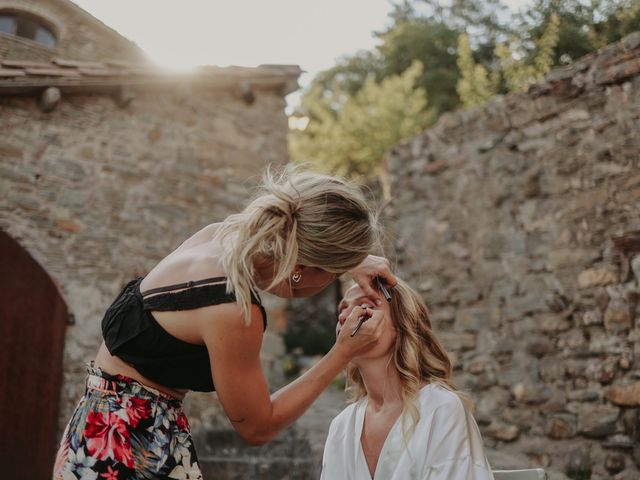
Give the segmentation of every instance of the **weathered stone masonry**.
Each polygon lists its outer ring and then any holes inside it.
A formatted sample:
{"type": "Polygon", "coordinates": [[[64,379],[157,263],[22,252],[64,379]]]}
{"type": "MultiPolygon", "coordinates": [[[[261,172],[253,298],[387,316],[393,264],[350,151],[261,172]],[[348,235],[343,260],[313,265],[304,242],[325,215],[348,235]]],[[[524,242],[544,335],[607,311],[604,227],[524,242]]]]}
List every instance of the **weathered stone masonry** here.
{"type": "MultiPolygon", "coordinates": [[[[0,12],[31,18],[51,30],[58,41],[53,49],[26,38],[0,32],[0,241],[24,249],[15,263],[4,250],[0,270],[7,286],[16,275],[23,290],[12,289],[3,296],[3,305],[15,305],[1,321],[6,345],[0,375],[10,386],[26,379],[27,389],[4,390],[3,405],[15,406],[14,415],[21,419],[20,427],[27,436],[31,425],[39,428],[31,445],[16,441],[4,455],[14,470],[43,479],[50,471],[56,446],[50,413],[58,413],[58,438],[84,388],[84,363],[94,357],[100,342],[100,320],[106,308],[127,279],[144,273],[194,231],[241,209],[267,163],[279,167],[287,162],[285,95],[297,88],[298,66],[264,65],[256,68],[226,67],[203,67],[181,75],[149,64],[140,48],[68,0],[0,0],[0,12]],[[70,325],[59,325],[66,319],[36,301],[36,317],[22,323],[29,301],[28,280],[37,274],[47,286],[37,289],[41,299],[55,298],[71,312],[70,325]],[[42,353],[32,341],[34,327],[42,343],[46,332],[66,330],[64,349],[57,335],[42,353]],[[40,386],[33,374],[45,370],[52,385],[40,386]],[[30,350],[14,361],[10,357],[24,345],[30,350]],[[35,448],[41,454],[35,466],[28,451],[35,448]],[[44,413],[37,407],[56,403],[44,413]],[[58,393],[62,407],[56,411],[58,393]],[[60,387],[58,374],[65,376],[60,387]]],[[[199,452],[199,464],[206,478],[309,478],[308,442],[293,430],[270,444],[269,450],[242,448],[214,394],[191,394],[184,403],[199,452]]],[[[279,330],[285,322],[285,301],[265,294],[263,298],[270,319],[260,356],[271,387],[283,384],[280,362],[284,349],[279,330]]]]}
{"type": "Polygon", "coordinates": [[[455,380],[477,400],[476,414],[496,467],[546,466],[552,478],[640,479],[640,224],[640,32],[566,67],[556,70],[525,94],[512,94],[477,108],[445,115],[433,128],[394,149],[388,160],[392,201],[389,211],[402,276],[418,287],[434,312],[436,328],[456,359],[455,380]]]}
{"type": "MultiPolygon", "coordinates": [[[[81,67],[49,65],[53,68],[69,70],[68,75],[18,75],[0,80],[0,142],[0,228],[17,240],[59,284],[76,323],[67,328],[60,423],[64,425],[84,386],[84,363],[94,356],[100,341],[99,324],[105,309],[127,279],[147,272],[155,263],[196,230],[241,209],[266,164],[281,165],[287,162],[284,94],[296,86],[298,67],[206,68],[196,75],[174,76],[163,72],[103,69],[101,74],[80,75],[81,67]],[[37,96],[48,84],[60,89],[63,98],[51,113],[42,113],[37,96]],[[118,93],[123,85],[127,88],[126,103],[118,93]]],[[[216,425],[222,421],[212,396],[192,396],[191,407],[193,428],[216,425]]],[[[282,349],[280,337],[269,332],[265,338],[265,364],[270,373],[278,377],[280,371],[269,357],[282,349]]]]}

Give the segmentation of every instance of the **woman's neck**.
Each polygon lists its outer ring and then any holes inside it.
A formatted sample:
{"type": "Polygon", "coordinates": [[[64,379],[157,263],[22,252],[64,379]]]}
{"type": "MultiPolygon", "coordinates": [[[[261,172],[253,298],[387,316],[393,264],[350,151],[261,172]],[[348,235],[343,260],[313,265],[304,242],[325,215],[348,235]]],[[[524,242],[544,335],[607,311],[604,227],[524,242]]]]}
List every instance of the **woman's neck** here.
{"type": "Polygon", "coordinates": [[[361,362],[354,362],[359,370],[367,393],[369,406],[375,410],[397,406],[402,404],[401,390],[402,386],[399,375],[392,361],[391,355],[374,359],[368,359],[361,362]]]}
{"type": "Polygon", "coordinates": [[[273,262],[265,258],[261,255],[256,255],[253,261],[254,275],[253,279],[256,285],[259,289],[264,290],[270,285],[273,280],[274,270],[274,266],[273,262]]]}

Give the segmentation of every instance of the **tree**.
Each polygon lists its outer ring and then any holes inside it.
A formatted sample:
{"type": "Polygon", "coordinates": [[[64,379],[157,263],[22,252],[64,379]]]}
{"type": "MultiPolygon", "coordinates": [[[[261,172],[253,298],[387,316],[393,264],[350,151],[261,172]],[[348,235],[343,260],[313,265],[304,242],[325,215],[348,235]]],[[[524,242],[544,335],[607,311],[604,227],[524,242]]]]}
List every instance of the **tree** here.
{"type": "Polygon", "coordinates": [[[415,84],[430,93],[429,106],[439,114],[454,109],[460,104],[456,91],[456,85],[459,75],[456,66],[456,51],[458,32],[446,25],[429,19],[421,18],[414,18],[397,22],[388,31],[377,34],[382,42],[377,48],[384,66],[381,73],[383,77],[399,74],[404,71],[416,60],[421,62],[425,68],[415,84]]]}
{"type": "Polygon", "coordinates": [[[458,66],[461,76],[458,81],[457,86],[457,92],[464,107],[469,107],[483,104],[498,93],[500,78],[498,72],[493,72],[490,76],[485,67],[475,63],[472,52],[468,35],[464,34],[459,36],[458,45],[458,66]]]}
{"type": "Polygon", "coordinates": [[[554,65],[570,62],[580,57],[617,40],[632,32],[640,30],[640,2],[636,0],[537,0],[513,20],[518,24],[519,38],[529,59],[535,54],[535,41],[541,37],[546,28],[547,19],[554,13],[559,19],[558,41],[554,51],[554,65]]]}
{"type": "Polygon", "coordinates": [[[494,50],[498,40],[505,38],[511,31],[508,25],[505,7],[500,0],[415,0],[397,5],[391,15],[393,23],[387,30],[377,35],[383,41],[378,48],[385,66],[382,71],[383,75],[396,74],[406,69],[413,59],[420,60],[425,66],[425,71],[417,83],[429,92],[429,106],[439,114],[455,109],[461,104],[457,89],[460,73],[457,63],[457,51],[459,35],[467,33],[472,40],[473,57],[488,70],[494,60],[494,50]]]}
{"type": "Polygon", "coordinates": [[[415,61],[403,74],[387,77],[378,83],[372,74],[354,96],[348,96],[337,83],[332,86],[330,96],[322,95],[322,86],[316,85],[316,91],[305,97],[303,108],[310,113],[310,121],[305,131],[293,133],[290,139],[290,150],[293,161],[315,162],[322,169],[345,175],[370,177],[376,173],[386,151],[403,139],[416,134],[425,128],[432,114],[427,108],[427,95],[425,89],[415,86],[423,71],[422,63],[415,61]]]}
{"type": "Polygon", "coordinates": [[[332,88],[337,87],[344,93],[351,95],[355,95],[364,84],[367,78],[373,76],[378,82],[384,78],[383,70],[385,70],[385,66],[384,61],[377,50],[371,51],[361,51],[349,57],[344,57],[337,62],[335,66],[327,70],[318,73],[313,80],[309,91],[316,89],[314,93],[316,96],[320,90],[323,95],[331,95],[332,88]]]}
{"type": "Polygon", "coordinates": [[[526,56],[518,50],[522,48],[518,40],[514,39],[511,46],[502,43],[496,47],[496,55],[499,59],[501,71],[506,81],[509,91],[519,92],[526,91],[529,85],[542,78],[547,74],[554,62],[554,54],[559,35],[559,17],[553,12],[549,18],[546,29],[537,44],[537,52],[531,61],[527,61],[526,56]]]}
{"type": "Polygon", "coordinates": [[[598,16],[602,20],[592,23],[589,27],[588,36],[592,44],[596,48],[601,48],[608,44],[619,40],[628,34],[640,30],[640,2],[637,0],[629,0],[607,1],[601,0],[595,3],[599,8],[598,16]]]}
{"type": "Polygon", "coordinates": [[[521,15],[508,15],[501,0],[405,0],[395,5],[390,15],[392,22],[384,31],[375,34],[381,42],[375,49],[344,58],[334,67],[317,75],[302,98],[301,114],[310,118],[307,130],[291,135],[291,154],[295,160],[312,160],[328,170],[364,175],[376,167],[393,138],[399,139],[432,124],[442,113],[459,107],[480,104],[496,93],[524,90],[547,73],[553,66],[571,61],[640,28],[640,2],[636,0],[534,0],[521,15]],[[387,96],[405,106],[408,118],[405,123],[400,114],[382,100],[380,90],[388,78],[398,82],[416,61],[425,66],[412,83],[415,93],[403,90],[399,99],[388,91],[387,96]],[[429,103],[420,97],[429,91],[429,103]],[[374,102],[367,107],[365,101],[374,102]],[[415,110],[418,104],[423,110],[415,110]],[[373,135],[369,129],[377,129],[373,135]]]}
{"type": "Polygon", "coordinates": [[[465,32],[474,38],[475,50],[482,50],[482,46],[488,46],[489,50],[483,53],[477,52],[490,59],[493,47],[507,34],[514,34],[507,21],[509,16],[507,7],[499,0],[419,0],[414,2],[415,10],[422,10],[422,16],[434,18],[439,22],[447,25],[458,32],[465,32]]]}

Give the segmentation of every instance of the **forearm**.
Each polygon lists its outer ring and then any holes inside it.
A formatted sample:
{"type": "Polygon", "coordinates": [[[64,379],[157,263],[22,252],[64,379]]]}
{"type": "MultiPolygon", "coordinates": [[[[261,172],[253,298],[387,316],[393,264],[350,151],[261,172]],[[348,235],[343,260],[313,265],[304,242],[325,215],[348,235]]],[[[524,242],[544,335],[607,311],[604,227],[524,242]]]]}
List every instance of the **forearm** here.
{"type": "Polygon", "coordinates": [[[294,381],[279,390],[270,396],[272,406],[270,420],[260,435],[265,442],[270,440],[300,417],[331,382],[341,370],[345,368],[349,360],[334,346],[323,358],[310,369],[294,381]]]}

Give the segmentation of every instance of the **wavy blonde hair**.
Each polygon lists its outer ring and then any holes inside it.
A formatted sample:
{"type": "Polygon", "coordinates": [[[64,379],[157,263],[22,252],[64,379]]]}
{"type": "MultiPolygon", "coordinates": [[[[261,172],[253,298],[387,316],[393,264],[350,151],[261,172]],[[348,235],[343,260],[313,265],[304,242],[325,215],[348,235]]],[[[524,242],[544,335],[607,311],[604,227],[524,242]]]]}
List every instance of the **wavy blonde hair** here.
{"type": "Polygon", "coordinates": [[[311,172],[304,167],[290,167],[276,173],[267,168],[256,196],[241,213],[227,217],[216,233],[224,252],[222,262],[227,278],[227,292],[235,294],[239,307],[247,325],[250,321],[251,294],[257,294],[254,278],[254,260],[259,255],[274,263],[274,277],[268,289],[289,278],[297,264],[319,268],[332,273],[343,274],[361,263],[378,242],[377,220],[360,189],[356,186],[340,178],[311,172]]]}
{"type": "MultiPolygon", "coordinates": [[[[433,331],[430,313],[422,298],[403,280],[398,279],[399,283],[393,288],[390,306],[392,322],[397,334],[390,361],[399,375],[402,387],[401,396],[404,405],[402,422],[405,434],[414,429],[420,418],[420,414],[416,403],[418,392],[424,383],[436,383],[458,395],[467,409],[472,410],[471,401],[467,395],[459,391],[451,381],[452,363],[444,348],[433,331]],[[406,425],[408,416],[412,421],[411,426],[406,425]]],[[[350,365],[347,370],[347,388],[351,393],[351,398],[355,403],[367,394],[362,377],[357,367],[350,365]]]]}

